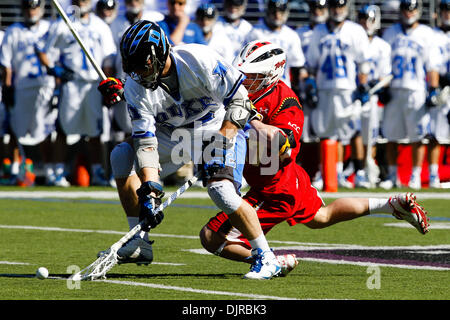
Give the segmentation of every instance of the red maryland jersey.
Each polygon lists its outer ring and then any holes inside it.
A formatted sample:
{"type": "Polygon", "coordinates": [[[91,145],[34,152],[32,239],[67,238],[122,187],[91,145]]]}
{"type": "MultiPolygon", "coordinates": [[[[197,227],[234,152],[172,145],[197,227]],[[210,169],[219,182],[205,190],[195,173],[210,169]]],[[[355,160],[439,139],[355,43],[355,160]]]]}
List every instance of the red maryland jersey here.
{"type": "Polygon", "coordinates": [[[279,128],[292,130],[297,144],[292,150],[290,159],[285,159],[283,163],[279,163],[279,170],[273,175],[262,174],[262,167],[268,167],[274,164],[262,165],[258,166],[246,164],[244,171],[244,176],[248,184],[252,187],[269,191],[280,188],[289,188],[289,186],[283,186],[284,182],[294,181],[295,177],[295,160],[298,154],[300,146],[300,138],[302,133],[304,118],[302,107],[295,93],[284,82],[280,81],[273,88],[256,99],[252,100],[255,107],[263,116],[263,123],[274,126],[279,128]]]}

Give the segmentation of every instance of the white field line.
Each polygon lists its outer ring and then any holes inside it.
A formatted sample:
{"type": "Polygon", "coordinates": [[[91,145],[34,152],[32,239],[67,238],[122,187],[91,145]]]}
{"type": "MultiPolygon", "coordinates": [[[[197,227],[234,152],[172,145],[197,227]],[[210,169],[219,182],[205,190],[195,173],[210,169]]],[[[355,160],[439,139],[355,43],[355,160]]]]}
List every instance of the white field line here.
{"type": "MultiPolygon", "coordinates": [[[[107,199],[113,199],[118,200],[117,190],[112,191],[0,191],[0,199],[30,199],[53,198],[73,199],[82,198],[107,199]]],[[[359,192],[338,192],[334,193],[322,192],[319,194],[324,198],[367,198],[371,197],[380,198],[389,198],[393,193],[359,192]]],[[[450,193],[428,193],[414,192],[418,200],[427,199],[441,199],[450,200],[450,193]]],[[[180,198],[188,198],[209,199],[206,189],[203,191],[187,191],[180,196],[180,198]]]]}
{"type": "Polygon", "coordinates": [[[294,298],[264,295],[249,294],[243,293],[223,291],[198,289],[187,287],[170,286],[166,285],[148,283],[128,281],[110,280],[96,280],[96,281],[115,284],[135,286],[146,287],[156,289],[170,290],[186,292],[202,294],[206,294],[217,295],[238,297],[251,299],[272,300],[299,300],[294,298]]]}
{"type": "Polygon", "coordinates": [[[30,265],[30,263],[20,262],[3,261],[2,261],[0,261],[0,264],[11,265],[30,265]]]}

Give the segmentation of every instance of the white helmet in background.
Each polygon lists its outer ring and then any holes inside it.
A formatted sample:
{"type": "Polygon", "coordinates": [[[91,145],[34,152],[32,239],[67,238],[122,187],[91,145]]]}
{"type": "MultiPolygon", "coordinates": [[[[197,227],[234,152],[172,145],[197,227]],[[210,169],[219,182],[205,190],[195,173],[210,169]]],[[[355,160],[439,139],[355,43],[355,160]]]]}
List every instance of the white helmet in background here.
{"type": "Polygon", "coordinates": [[[233,65],[239,70],[245,74],[253,74],[257,76],[253,79],[253,82],[249,85],[245,85],[249,94],[253,94],[262,90],[266,91],[273,87],[280,79],[284,73],[286,62],[286,54],[280,47],[267,41],[256,40],[245,45],[233,62],[233,65]]]}

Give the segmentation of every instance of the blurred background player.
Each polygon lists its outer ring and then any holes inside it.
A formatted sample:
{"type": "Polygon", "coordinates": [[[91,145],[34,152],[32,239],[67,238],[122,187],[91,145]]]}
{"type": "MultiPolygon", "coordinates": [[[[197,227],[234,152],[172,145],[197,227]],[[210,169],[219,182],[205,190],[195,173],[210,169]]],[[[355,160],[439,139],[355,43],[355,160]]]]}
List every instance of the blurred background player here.
{"type": "MultiPolygon", "coordinates": [[[[429,176],[429,188],[440,188],[439,166],[441,146],[450,144],[450,130],[449,126],[450,118],[450,99],[443,103],[438,102],[428,101],[427,105],[429,109],[431,124],[430,128],[431,132],[428,148],[429,176]]],[[[437,39],[443,59],[441,67],[439,71],[440,75],[439,80],[441,91],[446,87],[450,86],[450,0],[442,0],[439,4],[439,26],[434,29],[437,34],[437,39]]]]}
{"type": "Polygon", "coordinates": [[[435,39],[436,35],[430,27],[419,23],[422,7],[421,0],[400,0],[399,22],[394,24],[385,30],[382,38],[389,43],[392,49],[391,60],[393,79],[390,86],[391,100],[384,108],[384,117],[382,123],[382,133],[388,141],[386,152],[388,164],[388,178],[380,183],[381,187],[387,189],[400,186],[397,175],[397,149],[398,143],[405,143],[412,146],[412,173],[409,180],[408,186],[414,189],[421,189],[421,173],[425,152],[425,147],[422,142],[427,133],[429,123],[425,105],[427,100],[436,95],[439,84],[439,69],[441,56],[435,39]]]}
{"type": "Polygon", "coordinates": [[[329,139],[338,141],[338,160],[337,165],[338,183],[340,187],[352,188],[353,186],[346,178],[343,173],[344,146],[352,142],[352,156],[354,160],[357,179],[364,179],[364,151],[358,125],[359,119],[351,116],[342,116],[355,99],[359,99],[364,103],[368,101],[367,75],[370,70],[368,62],[370,56],[368,36],[361,26],[347,19],[348,15],[347,0],[328,0],[329,16],[326,23],[317,25],[314,29],[306,57],[308,69],[315,76],[318,92],[318,100],[317,107],[311,112],[311,124],[314,131],[321,140],[329,139]]]}
{"type": "MultiPolygon", "coordinates": [[[[11,159],[6,160],[5,157],[7,153],[6,150],[5,142],[4,140],[7,128],[6,113],[6,108],[3,102],[3,96],[2,98],[3,89],[2,85],[4,77],[1,73],[3,71],[1,67],[0,70],[0,125],[0,158],[2,162],[0,169],[0,178],[4,178],[7,175],[9,175],[9,171],[7,167],[11,159]],[[3,158],[8,163],[3,165],[3,158]]],[[[0,28],[0,49],[1,51],[1,46],[4,35],[4,31],[0,28]]],[[[1,22],[1,16],[0,18],[0,24],[1,22]]]]}
{"type": "MultiPolygon", "coordinates": [[[[61,97],[59,103],[59,122],[65,135],[77,134],[87,139],[88,152],[87,157],[90,167],[90,184],[108,186],[109,184],[104,174],[103,161],[105,157],[100,136],[103,131],[103,108],[102,97],[97,88],[99,76],[63,20],[59,18],[50,29],[49,35],[41,51],[41,60],[50,69],[59,63],[61,69],[71,71],[72,75],[64,80],[61,89],[61,97]],[[59,49],[59,58],[56,62],[45,54],[54,48],[59,49]]],[[[113,75],[113,66],[116,50],[110,27],[93,13],[91,0],[73,0],[72,4],[76,9],[70,18],[81,39],[99,66],[103,68],[106,75],[113,75]]],[[[64,73],[54,75],[64,78],[64,73]]]]}
{"type": "MultiPolygon", "coordinates": [[[[10,113],[11,138],[16,144],[18,139],[24,138],[28,135],[38,145],[45,171],[46,184],[51,185],[55,184],[51,143],[51,134],[55,128],[55,117],[51,112],[50,103],[55,85],[53,77],[49,76],[41,64],[36,53],[35,48],[41,40],[47,36],[50,24],[48,21],[41,19],[43,15],[43,2],[39,0],[21,0],[21,6],[24,22],[16,23],[7,28],[0,51],[0,63],[3,69],[3,85],[7,92],[4,97],[9,105],[10,113]]],[[[17,178],[20,163],[18,158],[19,150],[15,148],[12,162],[11,173],[13,180],[17,178]]],[[[24,158],[23,146],[20,155],[24,158]]],[[[16,180],[9,183],[15,184],[16,180]]]]}
{"type": "Polygon", "coordinates": [[[230,58],[226,62],[232,63],[233,59],[239,52],[248,34],[252,28],[252,24],[243,18],[247,8],[247,0],[221,0],[223,3],[223,9],[224,15],[219,17],[216,23],[214,32],[219,33],[224,33],[231,43],[231,45],[228,50],[227,56],[230,58]]]}
{"type": "MultiPolygon", "coordinates": [[[[391,49],[389,44],[377,35],[381,25],[381,15],[380,8],[375,5],[363,5],[358,13],[358,23],[365,29],[369,39],[370,63],[370,71],[368,75],[368,82],[370,87],[372,87],[381,80],[391,74],[391,49]]],[[[379,169],[375,163],[374,159],[376,155],[376,144],[379,133],[380,121],[378,101],[385,105],[389,100],[389,96],[388,89],[386,88],[379,91],[377,95],[373,95],[364,107],[365,108],[370,104],[370,111],[361,113],[361,134],[364,145],[364,155],[366,168],[365,169],[367,178],[363,182],[370,181],[370,187],[374,187],[378,181],[379,169]]],[[[357,180],[354,187],[366,187],[366,184],[360,185],[361,181],[357,180]]]]}
{"type": "Polygon", "coordinates": [[[176,45],[184,43],[191,43],[206,44],[204,39],[202,30],[196,23],[192,22],[190,17],[186,11],[186,5],[188,0],[167,0],[168,7],[168,11],[163,20],[158,23],[167,35],[171,44],[176,45]]]}
{"type": "Polygon", "coordinates": [[[207,4],[202,4],[197,8],[195,16],[195,22],[201,27],[204,37],[206,44],[211,47],[224,57],[225,61],[232,61],[234,58],[232,49],[233,44],[226,34],[222,29],[217,30],[216,25],[217,20],[218,16],[218,11],[214,4],[206,3],[207,4]]]}
{"type": "Polygon", "coordinates": [[[287,65],[282,79],[287,85],[293,88],[295,92],[298,92],[300,78],[304,76],[304,70],[305,58],[302,51],[300,38],[296,32],[286,24],[289,14],[288,0],[268,0],[266,6],[266,15],[252,29],[247,36],[245,43],[258,39],[268,41],[281,47],[286,53],[286,61],[287,65]]]}
{"type": "MultiPolygon", "coordinates": [[[[234,63],[246,76],[243,83],[249,92],[249,96],[258,110],[265,116],[257,128],[259,134],[266,135],[269,141],[275,139],[278,143],[265,145],[277,148],[271,152],[275,152],[279,162],[279,170],[271,174],[263,173],[267,166],[253,162],[247,162],[243,172],[251,188],[244,196],[244,200],[256,208],[261,226],[265,234],[278,224],[285,221],[291,226],[301,223],[312,229],[324,228],[337,223],[376,213],[389,213],[412,224],[422,235],[428,231],[427,214],[410,193],[383,199],[371,198],[340,198],[325,206],[317,190],[312,187],[307,173],[295,161],[299,150],[303,121],[302,107],[294,92],[286,85],[280,79],[285,62],[285,54],[281,48],[270,43],[257,40],[246,45],[234,63]]],[[[203,227],[200,233],[201,242],[207,251],[224,258],[247,263],[253,263],[248,240],[236,229],[232,226],[224,212],[220,212],[203,227]]],[[[285,275],[298,264],[295,255],[276,256],[282,266],[282,274],[285,275]]],[[[259,140],[259,148],[264,148],[261,142],[266,140],[259,140]]]]}
{"type": "MultiPolygon", "coordinates": [[[[318,99],[317,94],[317,86],[313,77],[309,77],[300,82],[300,88],[298,95],[302,103],[304,115],[304,125],[301,139],[302,143],[302,149],[299,154],[308,154],[308,157],[299,157],[298,161],[302,163],[310,176],[315,178],[312,184],[320,191],[323,187],[323,182],[321,178],[319,165],[320,157],[320,139],[314,133],[311,127],[310,120],[311,111],[317,106],[318,99]]],[[[296,30],[300,38],[303,53],[305,56],[310,42],[314,27],[318,24],[327,22],[328,13],[327,0],[308,0],[309,14],[309,23],[299,27],[296,30]]]]}
{"type": "Polygon", "coordinates": [[[95,7],[95,12],[99,18],[109,25],[112,23],[117,16],[118,8],[118,1],[116,0],[98,0],[95,7]]]}

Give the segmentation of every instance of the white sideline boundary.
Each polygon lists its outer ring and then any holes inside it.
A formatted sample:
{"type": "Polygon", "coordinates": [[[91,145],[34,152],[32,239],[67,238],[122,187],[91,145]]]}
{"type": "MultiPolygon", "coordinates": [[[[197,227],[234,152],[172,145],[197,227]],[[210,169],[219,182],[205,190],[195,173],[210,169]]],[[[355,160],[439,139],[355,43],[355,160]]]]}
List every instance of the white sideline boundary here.
{"type": "MultiPolygon", "coordinates": [[[[119,200],[118,195],[116,190],[112,191],[31,191],[0,191],[0,199],[32,199],[55,198],[70,199],[87,198],[115,200],[119,200]]],[[[372,197],[379,198],[389,198],[393,194],[398,192],[398,190],[394,190],[390,193],[384,192],[338,192],[334,193],[326,192],[319,192],[321,197],[334,199],[339,198],[368,198],[372,197]]],[[[450,193],[424,192],[413,192],[419,200],[426,199],[433,199],[450,200],[450,193]]],[[[209,199],[206,189],[203,191],[187,191],[178,198],[193,199],[209,199]]],[[[166,193],[170,194],[170,190],[166,193]]]]}

